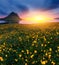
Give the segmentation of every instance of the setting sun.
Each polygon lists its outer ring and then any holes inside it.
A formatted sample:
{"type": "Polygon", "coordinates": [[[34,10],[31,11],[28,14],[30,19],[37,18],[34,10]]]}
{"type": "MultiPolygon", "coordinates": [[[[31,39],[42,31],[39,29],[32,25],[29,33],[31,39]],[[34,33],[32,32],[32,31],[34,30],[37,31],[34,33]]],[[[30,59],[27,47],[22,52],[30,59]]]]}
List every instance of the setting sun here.
{"type": "Polygon", "coordinates": [[[26,14],[22,16],[24,22],[25,21],[27,23],[46,23],[48,21],[53,20],[53,16],[51,14],[49,15],[50,14],[46,12],[42,12],[34,11],[36,12],[32,11],[31,12],[26,14]]]}
{"type": "Polygon", "coordinates": [[[47,19],[47,17],[42,16],[38,16],[36,15],[31,18],[29,19],[37,23],[42,23],[46,21],[47,19]]]}

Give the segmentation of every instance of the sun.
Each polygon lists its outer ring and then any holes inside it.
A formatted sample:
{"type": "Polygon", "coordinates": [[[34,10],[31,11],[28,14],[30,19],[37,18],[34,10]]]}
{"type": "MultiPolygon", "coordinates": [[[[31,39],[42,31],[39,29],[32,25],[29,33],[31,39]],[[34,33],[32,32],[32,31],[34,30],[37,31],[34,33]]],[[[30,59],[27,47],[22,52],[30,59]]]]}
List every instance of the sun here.
{"type": "Polygon", "coordinates": [[[46,23],[46,22],[51,20],[54,19],[50,16],[53,16],[48,14],[49,13],[37,12],[31,12],[29,13],[23,17],[22,16],[24,22],[25,21],[27,23],[46,23]]]}
{"type": "Polygon", "coordinates": [[[46,23],[47,21],[53,19],[46,16],[42,15],[37,16],[39,15],[33,15],[29,17],[27,17],[23,20],[30,22],[31,23],[46,23]]]}
{"type": "Polygon", "coordinates": [[[46,17],[40,16],[34,15],[36,16],[33,16],[32,20],[37,23],[42,23],[46,21],[46,17]]]}
{"type": "Polygon", "coordinates": [[[44,18],[42,17],[36,16],[35,15],[34,20],[39,21],[44,20],[44,18]]]}

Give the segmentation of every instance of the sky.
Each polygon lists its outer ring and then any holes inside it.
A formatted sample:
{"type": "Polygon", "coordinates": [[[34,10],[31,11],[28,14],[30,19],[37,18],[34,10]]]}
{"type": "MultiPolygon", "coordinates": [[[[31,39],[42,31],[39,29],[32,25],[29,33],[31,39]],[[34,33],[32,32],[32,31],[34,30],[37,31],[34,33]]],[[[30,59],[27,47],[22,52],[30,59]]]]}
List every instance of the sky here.
{"type": "Polygon", "coordinates": [[[0,0],[0,17],[5,16],[12,12],[15,12],[19,14],[21,12],[27,12],[32,11],[33,12],[35,10],[42,10],[43,12],[47,12],[45,11],[50,12],[54,15],[55,18],[55,16],[58,17],[59,17],[59,0],[0,0]]]}

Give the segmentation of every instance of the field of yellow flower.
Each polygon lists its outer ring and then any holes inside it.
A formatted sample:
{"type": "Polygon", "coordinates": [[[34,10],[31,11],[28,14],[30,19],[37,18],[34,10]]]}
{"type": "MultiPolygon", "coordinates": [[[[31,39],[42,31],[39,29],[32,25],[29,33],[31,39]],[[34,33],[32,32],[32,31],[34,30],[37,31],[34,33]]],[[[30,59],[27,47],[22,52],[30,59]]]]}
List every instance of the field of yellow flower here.
{"type": "Polygon", "coordinates": [[[28,23],[28,25],[12,24],[8,24],[0,25],[0,65],[59,65],[59,23],[48,23],[50,24],[46,23],[48,24],[40,24],[34,25],[36,24],[30,25],[28,23]]]}

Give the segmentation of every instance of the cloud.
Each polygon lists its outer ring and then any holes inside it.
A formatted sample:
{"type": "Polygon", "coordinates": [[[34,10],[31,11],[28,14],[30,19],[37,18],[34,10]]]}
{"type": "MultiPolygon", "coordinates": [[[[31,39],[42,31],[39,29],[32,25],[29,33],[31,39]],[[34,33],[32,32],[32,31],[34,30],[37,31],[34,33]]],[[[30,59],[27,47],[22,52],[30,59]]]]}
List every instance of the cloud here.
{"type": "Polygon", "coordinates": [[[59,7],[59,0],[33,0],[35,1],[31,0],[17,0],[20,2],[26,3],[28,5],[34,8],[42,9],[49,10],[54,9],[59,7]]]}
{"type": "Polygon", "coordinates": [[[19,12],[28,11],[29,10],[27,6],[28,5],[21,4],[23,3],[18,2],[19,0],[18,1],[14,0],[1,0],[0,3],[0,15],[7,15],[13,11],[19,13],[19,12]]]}
{"type": "Polygon", "coordinates": [[[42,8],[41,9],[49,10],[54,9],[59,7],[59,0],[36,0],[32,1],[34,0],[30,0],[26,2],[28,3],[34,7],[38,8],[38,9],[42,8]]]}
{"type": "Polygon", "coordinates": [[[51,3],[47,3],[47,2],[48,0],[44,2],[48,4],[47,5],[48,6],[44,6],[45,8],[45,10],[50,10],[54,9],[59,8],[59,0],[49,0],[49,2],[51,3]]]}
{"type": "Polygon", "coordinates": [[[20,11],[23,12],[29,11],[29,8],[26,6],[21,4],[17,4],[16,7],[19,11],[20,13],[20,11]]]}
{"type": "Polygon", "coordinates": [[[0,14],[2,15],[6,15],[7,13],[2,10],[0,10],[0,14]]]}
{"type": "Polygon", "coordinates": [[[59,8],[59,0],[0,0],[0,13],[1,15],[6,15],[9,14],[10,12],[14,11],[18,13],[20,12],[23,12],[23,11],[29,11],[29,9],[31,9],[31,8],[35,8],[35,9],[52,10],[53,9],[59,8]],[[28,6],[30,6],[28,7],[28,6]],[[30,8],[29,8],[30,7],[30,8]]]}

